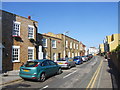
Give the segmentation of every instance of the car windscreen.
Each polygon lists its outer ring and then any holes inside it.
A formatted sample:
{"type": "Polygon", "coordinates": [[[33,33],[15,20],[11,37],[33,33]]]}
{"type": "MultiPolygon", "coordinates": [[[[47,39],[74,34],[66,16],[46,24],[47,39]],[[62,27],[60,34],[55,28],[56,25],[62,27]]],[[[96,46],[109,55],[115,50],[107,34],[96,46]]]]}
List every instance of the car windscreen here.
{"type": "Polygon", "coordinates": [[[56,61],[67,61],[64,59],[59,59],[56,61]]]}
{"type": "Polygon", "coordinates": [[[74,59],[80,59],[78,57],[74,57],[74,59]]]}
{"type": "Polygon", "coordinates": [[[26,62],[25,67],[35,67],[38,63],[39,62],[31,61],[27,61],[27,64],[26,62]]]}

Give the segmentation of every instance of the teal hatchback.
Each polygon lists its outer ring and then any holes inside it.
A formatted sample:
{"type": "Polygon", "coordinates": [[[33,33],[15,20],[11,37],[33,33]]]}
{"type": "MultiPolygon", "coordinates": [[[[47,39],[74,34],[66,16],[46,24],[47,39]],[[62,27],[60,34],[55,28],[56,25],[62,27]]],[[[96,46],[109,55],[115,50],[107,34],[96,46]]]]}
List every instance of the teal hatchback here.
{"type": "Polygon", "coordinates": [[[58,65],[58,64],[51,60],[43,59],[41,60],[35,60],[27,61],[26,64],[22,65],[20,68],[19,76],[24,79],[33,79],[38,81],[42,81],[42,82],[46,80],[46,77],[53,75],[62,73],[61,66],[58,65]]]}

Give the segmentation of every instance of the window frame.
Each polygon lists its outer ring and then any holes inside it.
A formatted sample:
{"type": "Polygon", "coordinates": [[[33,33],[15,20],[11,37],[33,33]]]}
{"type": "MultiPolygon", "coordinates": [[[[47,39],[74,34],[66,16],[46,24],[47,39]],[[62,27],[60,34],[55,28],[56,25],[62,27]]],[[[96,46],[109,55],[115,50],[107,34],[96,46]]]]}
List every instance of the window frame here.
{"type": "Polygon", "coordinates": [[[72,42],[70,42],[70,47],[72,50],[72,42]]]}
{"type": "Polygon", "coordinates": [[[66,48],[68,48],[68,40],[64,41],[66,42],[66,48]]]}
{"type": "Polygon", "coordinates": [[[53,40],[52,41],[52,48],[55,48],[56,48],[56,40],[53,40]],[[55,41],[55,43],[54,44],[53,41],[55,41]],[[53,47],[53,43],[54,45],[54,47],[53,47]]]}
{"type": "Polygon", "coordinates": [[[28,60],[34,60],[34,51],[34,47],[28,47],[28,51],[29,49],[33,50],[33,56],[32,57],[33,59],[29,59],[29,54],[28,56],[28,60]]]}
{"type": "Polygon", "coordinates": [[[20,30],[21,22],[15,21],[13,21],[13,25],[12,35],[15,36],[20,36],[20,30]],[[15,25],[14,24],[18,24],[19,26],[19,31],[18,35],[13,35],[14,31],[14,27],[15,25]]]}
{"type": "Polygon", "coordinates": [[[28,38],[30,39],[34,39],[34,26],[32,25],[28,25],[28,38]],[[29,37],[29,27],[32,28],[33,28],[33,36],[31,37],[29,37]]]}
{"type": "Polygon", "coordinates": [[[20,62],[20,46],[12,46],[12,62],[20,62]],[[18,60],[13,60],[13,49],[18,49],[18,60]]]}
{"type": "Polygon", "coordinates": [[[74,42],[74,50],[76,48],[76,44],[74,42]]]}
{"type": "Polygon", "coordinates": [[[42,45],[43,47],[47,47],[47,39],[45,38],[42,39],[42,45]],[[46,44],[44,46],[43,41],[45,39],[46,41],[45,42],[46,44]],[[46,46],[45,46],[46,45],[46,46]]]}

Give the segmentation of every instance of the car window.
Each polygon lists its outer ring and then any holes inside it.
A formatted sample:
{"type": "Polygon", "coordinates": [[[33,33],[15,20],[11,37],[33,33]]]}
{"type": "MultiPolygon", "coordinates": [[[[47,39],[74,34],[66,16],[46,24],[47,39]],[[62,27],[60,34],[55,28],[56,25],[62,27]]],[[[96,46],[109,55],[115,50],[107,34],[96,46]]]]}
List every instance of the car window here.
{"type": "Polygon", "coordinates": [[[52,65],[57,65],[55,62],[51,61],[49,61],[49,64],[52,65]]]}
{"type": "Polygon", "coordinates": [[[26,62],[25,67],[33,67],[37,65],[38,63],[39,62],[31,61],[27,61],[27,64],[26,62]]]}
{"type": "Polygon", "coordinates": [[[74,59],[78,59],[78,57],[74,57],[74,59]]]}
{"type": "Polygon", "coordinates": [[[45,61],[41,63],[41,66],[49,66],[49,62],[47,61],[45,61]]]}
{"type": "Polygon", "coordinates": [[[67,60],[70,61],[74,61],[71,59],[67,60]]]}
{"type": "Polygon", "coordinates": [[[59,59],[56,61],[67,61],[64,59],[59,59]]]}

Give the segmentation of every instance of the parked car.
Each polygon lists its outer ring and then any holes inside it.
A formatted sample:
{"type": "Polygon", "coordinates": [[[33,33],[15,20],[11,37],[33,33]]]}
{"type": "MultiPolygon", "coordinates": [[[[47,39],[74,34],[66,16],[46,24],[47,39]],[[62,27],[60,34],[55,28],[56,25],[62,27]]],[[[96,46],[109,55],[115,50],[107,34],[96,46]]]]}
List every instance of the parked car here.
{"type": "Polygon", "coordinates": [[[88,61],[88,57],[85,55],[86,56],[82,56],[82,58],[83,62],[84,62],[88,61]]]}
{"type": "Polygon", "coordinates": [[[78,65],[83,63],[82,57],[81,56],[77,56],[73,58],[73,61],[78,65]]]}
{"type": "Polygon", "coordinates": [[[89,61],[93,56],[92,54],[88,54],[87,56],[89,61]]]}
{"type": "Polygon", "coordinates": [[[66,68],[70,69],[71,67],[76,66],[76,65],[72,58],[61,58],[57,60],[57,64],[61,66],[61,68],[66,68]]]}
{"type": "Polygon", "coordinates": [[[46,79],[46,77],[56,74],[60,74],[62,72],[61,68],[62,67],[58,65],[58,64],[51,60],[44,59],[42,60],[35,60],[27,61],[26,64],[22,65],[20,68],[19,76],[24,79],[31,79],[39,81],[45,81],[46,79]]]}

